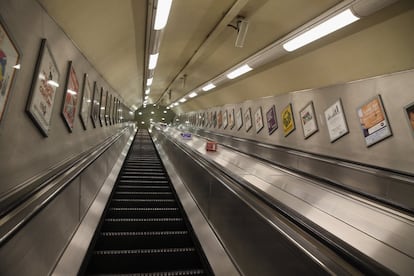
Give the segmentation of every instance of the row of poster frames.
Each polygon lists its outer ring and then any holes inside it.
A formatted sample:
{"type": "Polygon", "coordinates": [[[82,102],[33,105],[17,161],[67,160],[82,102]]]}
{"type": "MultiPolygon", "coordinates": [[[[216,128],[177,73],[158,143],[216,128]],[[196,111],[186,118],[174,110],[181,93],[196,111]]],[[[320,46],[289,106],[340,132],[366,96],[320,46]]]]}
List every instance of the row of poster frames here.
{"type": "MultiPolygon", "coordinates": [[[[189,115],[188,119],[188,123],[197,127],[202,127],[234,130],[240,131],[244,125],[245,131],[249,132],[254,125],[256,133],[261,132],[265,125],[261,106],[254,111],[252,119],[252,111],[250,107],[243,111],[242,108],[231,108],[223,110],[201,112],[189,115]]],[[[357,114],[366,145],[371,146],[393,135],[391,129],[380,94],[365,102],[357,108],[357,114]]],[[[332,143],[349,133],[349,129],[347,123],[341,99],[340,98],[324,110],[324,116],[330,139],[332,143]]],[[[320,130],[319,129],[313,101],[309,101],[298,113],[299,121],[303,131],[304,140],[308,138],[320,130]]],[[[280,115],[283,131],[285,137],[292,133],[296,129],[296,125],[291,102],[281,110],[280,115]]],[[[267,131],[270,136],[274,132],[278,129],[277,112],[274,104],[265,112],[267,131]]],[[[404,107],[404,112],[408,122],[408,125],[414,137],[414,102],[404,107]]]]}
{"type": "MultiPolygon", "coordinates": [[[[87,74],[83,74],[83,83],[81,92],[78,78],[72,61],[69,61],[65,80],[64,95],[61,110],[62,117],[69,131],[72,132],[77,114],[79,115],[83,127],[86,131],[90,119],[94,128],[112,125],[123,122],[124,117],[124,113],[130,111],[116,96],[111,94],[102,87],[99,88],[97,82],[95,81],[92,88],[87,74]],[[77,109],[79,98],[81,101],[79,111],[77,109]]],[[[51,52],[46,39],[42,39],[26,107],[26,112],[44,136],[48,136],[50,129],[53,109],[60,78],[60,74],[53,56],[51,52]]],[[[5,26],[4,23],[0,17],[0,120],[2,119],[6,106],[15,74],[16,68],[20,61],[20,54],[5,26]]]]}

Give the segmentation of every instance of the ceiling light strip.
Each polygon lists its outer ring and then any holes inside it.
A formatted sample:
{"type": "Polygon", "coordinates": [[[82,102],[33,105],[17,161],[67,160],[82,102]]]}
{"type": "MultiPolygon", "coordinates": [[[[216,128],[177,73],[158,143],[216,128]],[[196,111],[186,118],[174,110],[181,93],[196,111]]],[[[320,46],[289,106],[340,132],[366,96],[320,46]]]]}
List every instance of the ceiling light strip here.
{"type": "Polygon", "coordinates": [[[172,3],[172,0],[158,0],[157,3],[156,11],[156,15],[154,25],[154,30],[160,30],[166,27],[172,3]]]}

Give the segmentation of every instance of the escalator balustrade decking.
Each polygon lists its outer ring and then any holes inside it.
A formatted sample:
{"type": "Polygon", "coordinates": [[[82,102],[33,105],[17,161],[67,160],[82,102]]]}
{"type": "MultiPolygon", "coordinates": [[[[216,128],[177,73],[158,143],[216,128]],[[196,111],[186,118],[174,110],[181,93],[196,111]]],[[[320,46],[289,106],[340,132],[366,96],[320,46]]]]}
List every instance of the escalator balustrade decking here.
{"type": "Polygon", "coordinates": [[[202,252],[195,246],[192,234],[188,228],[180,206],[177,202],[167,174],[163,167],[147,130],[139,130],[119,176],[102,221],[101,226],[95,237],[95,243],[90,252],[89,261],[86,265],[85,273],[89,275],[102,274],[168,275],[210,275],[202,256],[202,252]]]}

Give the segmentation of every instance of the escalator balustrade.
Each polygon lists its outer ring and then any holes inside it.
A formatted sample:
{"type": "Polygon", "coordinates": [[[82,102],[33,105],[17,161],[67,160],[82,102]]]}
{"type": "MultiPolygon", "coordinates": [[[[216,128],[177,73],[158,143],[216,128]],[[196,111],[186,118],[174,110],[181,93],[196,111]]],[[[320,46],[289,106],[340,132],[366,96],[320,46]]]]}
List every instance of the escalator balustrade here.
{"type": "Polygon", "coordinates": [[[84,271],[86,275],[101,274],[113,274],[172,275],[212,275],[202,252],[199,248],[179,203],[178,203],[169,179],[158,156],[155,148],[147,130],[139,130],[124,164],[103,217],[99,231],[95,232],[94,245],[89,251],[84,271]]]}

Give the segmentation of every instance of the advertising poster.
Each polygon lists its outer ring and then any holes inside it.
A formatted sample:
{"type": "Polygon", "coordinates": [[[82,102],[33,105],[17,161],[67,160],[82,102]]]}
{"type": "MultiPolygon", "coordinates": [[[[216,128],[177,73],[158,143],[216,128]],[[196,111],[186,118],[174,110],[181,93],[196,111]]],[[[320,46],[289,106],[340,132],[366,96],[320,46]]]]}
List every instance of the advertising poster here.
{"type": "Polygon", "coordinates": [[[407,120],[408,120],[408,124],[410,131],[414,138],[414,102],[404,107],[405,112],[407,120]]]}
{"type": "Polygon", "coordinates": [[[357,109],[357,113],[360,123],[362,132],[364,136],[365,140],[367,146],[370,146],[388,137],[392,136],[391,128],[386,117],[385,111],[383,107],[382,102],[380,95],[370,100],[361,106],[357,109]]]}
{"type": "Polygon", "coordinates": [[[217,119],[218,123],[218,128],[220,129],[222,126],[222,111],[220,111],[222,110],[218,111],[217,119]]]}
{"type": "Polygon", "coordinates": [[[97,82],[95,81],[94,83],[93,96],[91,114],[91,118],[94,128],[96,128],[98,124],[99,117],[100,103],[100,94],[99,94],[97,82]]]}
{"type": "Polygon", "coordinates": [[[16,69],[19,65],[20,55],[17,49],[6,30],[2,20],[0,20],[0,121],[1,121],[11,89],[16,69]]]}
{"type": "Polygon", "coordinates": [[[251,129],[252,125],[251,110],[249,107],[245,112],[244,116],[245,126],[246,132],[247,132],[251,129]]]}
{"type": "Polygon", "coordinates": [[[57,89],[59,86],[59,79],[60,75],[51,52],[47,44],[46,39],[42,39],[39,54],[31,87],[30,95],[28,99],[26,110],[29,115],[44,136],[47,136],[50,129],[53,108],[56,96],[57,89]]]}
{"type": "Polygon", "coordinates": [[[223,129],[227,129],[226,128],[228,125],[228,112],[226,109],[223,114],[223,129]]]}
{"type": "Polygon", "coordinates": [[[318,127],[316,119],[316,117],[314,109],[313,102],[311,101],[301,110],[299,112],[300,118],[300,120],[302,127],[305,140],[318,131],[318,127]]]}
{"type": "Polygon", "coordinates": [[[276,115],[276,111],[275,106],[274,104],[266,113],[267,124],[268,130],[269,135],[271,135],[278,127],[276,115]]]}
{"type": "Polygon", "coordinates": [[[292,106],[290,103],[282,110],[281,115],[281,119],[282,117],[284,135],[285,137],[287,136],[295,130],[295,126],[293,114],[292,110],[292,106]]]}
{"type": "Polygon", "coordinates": [[[242,111],[240,107],[236,112],[236,116],[235,118],[236,120],[237,130],[240,130],[243,124],[242,111]]]}
{"type": "Polygon", "coordinates": [[[228,124],[230,129],[234,129],[233,128],[235,124],[234,110],[233,108],[229,110],[228,117],[228,124]]]}
{"type": "Polygon", "coordinates": [[[86,131],[87,128],[91,106],[92,100],[92,94],[88,76],[87,74],[84,74],[82,93],[82,97],[80,109],[80,116],[83,127],[86,131]]]}
{"type": "Polygon", "coordinates": [[[330,139],[331,143],[337,140],[349,132],[345,116],[340,99],[339,99],[324,111],[324,113],[329,134],[330,139]]]}
{"type": "Polygon", "coordinates": [[[72,62],[69,62],[68,75],[67,75],[65,92],[64,99],[62,107],[62,115],[67,126],[70,132],[72,132],[74,126],[74,122],[76,113],[76,109],[78,100],[79,88],[79,84],[72,62]]]}
{"type": "Polygon", "coordinates": [[[264,126],[263,122],[262,111],[261,107],[260,107],[256,110],[255,115],[255,123],[256,133],[259,133],[264,126]]]}

